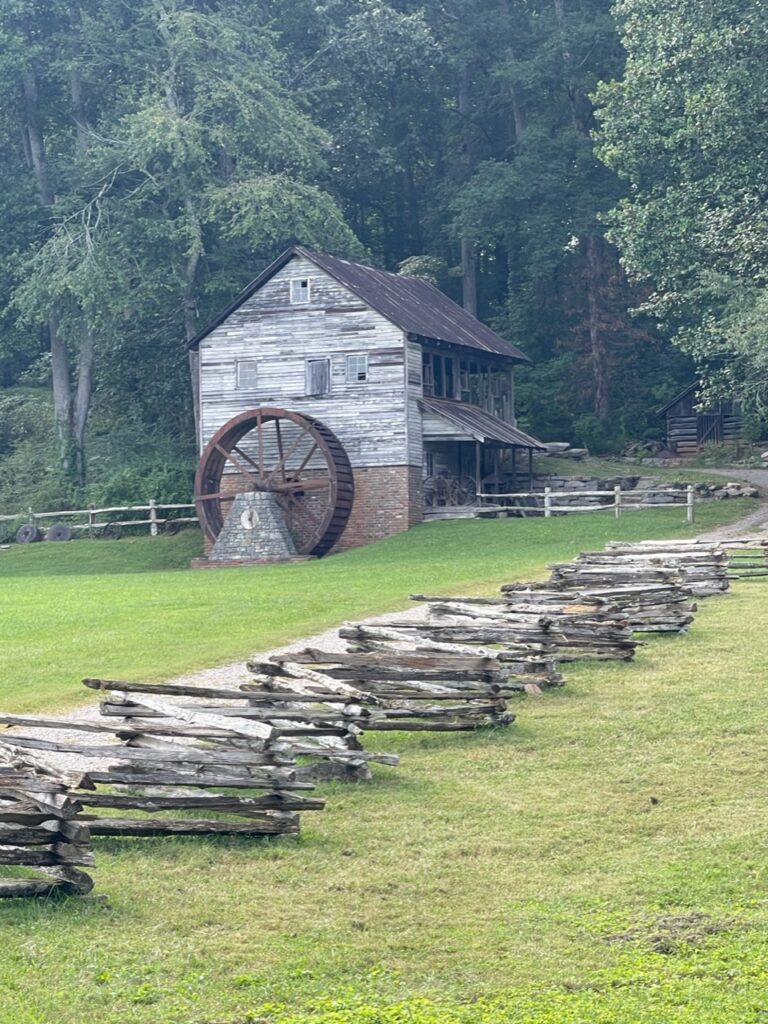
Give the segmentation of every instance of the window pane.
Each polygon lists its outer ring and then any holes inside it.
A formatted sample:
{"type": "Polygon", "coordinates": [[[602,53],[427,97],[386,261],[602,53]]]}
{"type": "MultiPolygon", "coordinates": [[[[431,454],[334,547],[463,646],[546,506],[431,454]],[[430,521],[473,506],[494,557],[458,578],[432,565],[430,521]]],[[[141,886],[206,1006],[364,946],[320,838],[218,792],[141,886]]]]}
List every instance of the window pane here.
{"type": "Polygon", "coordinates": [[[239,389],[254,389],[257,385],[257,368],[258,364],[256,360],[238,360],[236,366],[236,387],[239,389]]]}
{"type": "Polygon", "coordinates": [[[348,383],[358,383],[367,381],[368,377],[368,356],[364,355],[351,355],[347,357],[347,366],[346,379],[348,383]]]}
{"type": "Polygon", "coordinates": [[[309,279],[291,279],[290,284],[290,302],[294,304],[310,302],[310,283],[309,279]]]}

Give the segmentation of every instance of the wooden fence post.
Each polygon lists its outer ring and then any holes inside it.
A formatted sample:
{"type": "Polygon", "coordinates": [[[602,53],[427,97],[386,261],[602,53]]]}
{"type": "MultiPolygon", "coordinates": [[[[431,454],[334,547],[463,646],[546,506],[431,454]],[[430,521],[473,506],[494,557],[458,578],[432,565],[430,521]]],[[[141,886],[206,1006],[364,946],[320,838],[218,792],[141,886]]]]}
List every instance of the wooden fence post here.
{"type": "Polygon", "coordinates": [[[544,492],[544,517],[551,517],[551,487],[545,487],[544,492]]]}
{"type": "Polygon", "coordinates": [[[614,494],[615,516],[618,519],[621,515],[621,485],[615,485],[614,490],[614,494]]]}
{"type": "Polygon", "coordinates": [[[694,489],[692,485],[688,485],[687,488],[686,500],[687,510],[686,519],[688,523],[694,523],[694,489]]]}
{"type": "Polygon", "coordinates": [[[158,535],[158,527],[156,503],[155,499],[150,499],[149,504],[150,532],[150,536],[155,537],[158,535]]]}
{"type": "Polygon", "coordinates": [[[88,528],[89,538],[93,539],[94,533],[95,517],[94,506],[95,505],[91,504],[88,511],[88,528]]]}

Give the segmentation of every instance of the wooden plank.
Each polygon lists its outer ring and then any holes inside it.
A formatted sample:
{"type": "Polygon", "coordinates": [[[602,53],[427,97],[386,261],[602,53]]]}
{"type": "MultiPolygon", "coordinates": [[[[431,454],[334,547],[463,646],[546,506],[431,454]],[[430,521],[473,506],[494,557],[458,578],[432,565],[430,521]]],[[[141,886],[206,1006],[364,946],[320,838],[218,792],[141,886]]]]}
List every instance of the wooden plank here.
{"type": "Polygon", "coordinates": [[[159,818],[153,819],[93,817],[88,820],[92,835],[121,836],[211,835],[218,834],[242,835],[249,836],[290,834],[299,832],[299,815],[280,815],[270,816],[266,815],[245,822],[199,819],[170,819],[159,818]]]}

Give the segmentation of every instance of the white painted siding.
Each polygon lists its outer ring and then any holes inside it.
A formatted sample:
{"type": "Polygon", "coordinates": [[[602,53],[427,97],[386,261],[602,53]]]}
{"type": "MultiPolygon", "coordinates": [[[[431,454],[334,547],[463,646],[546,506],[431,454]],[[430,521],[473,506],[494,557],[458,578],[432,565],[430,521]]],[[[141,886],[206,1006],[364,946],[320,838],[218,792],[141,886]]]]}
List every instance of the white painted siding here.
{"type": "MultiPolygon", "coordinates": [[[[401,331],[309,261],[296,256],[200,343],[201,429],[203,446],[217,429],[235,415],[261,405],[278,406],[317,417],[334,431],[347,451],[353,466],[421,465],[421,415],[415,416],[410,398],[416,386],[408,385],[408,427],[406,431],[405,340],[401,331]],[[305,359],[331,357],[331,391],[327,396],[305,396],[305,359]],[[355,353],[368,354],[368,380],[363,383],[346,383],[346,355],[355,353]],[[236,388],[237,360],[258,359],[256,387],[236,388]],[[290,279],[309,278],[310,302],[290,304],[290,279]]],[[[420,350],[417,344],[419,377],[420,381],[420,350]]]]}

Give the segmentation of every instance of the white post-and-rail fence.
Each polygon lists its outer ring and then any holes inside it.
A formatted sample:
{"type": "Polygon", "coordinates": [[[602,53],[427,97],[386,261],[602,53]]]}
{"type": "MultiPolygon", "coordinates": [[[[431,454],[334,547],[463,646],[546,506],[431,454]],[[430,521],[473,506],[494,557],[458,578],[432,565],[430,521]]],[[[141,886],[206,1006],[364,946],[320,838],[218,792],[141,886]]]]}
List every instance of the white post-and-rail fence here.
{"type": "Polygon", "coordinates": [[[663,488],[655,487],[649,490],[622,490],[619,484],[611,490],[579,491],[553,490],[547,486],[543,491],[496,493],[482,493],[477,495],[478,500],[497,503],[501,500],[507,503],[504,507],[511,510],[518,509],[530,514],[541,514],[545,517],[551,517],[554,513],[563,514],[585,512],[612,511],[617,519],[624,511],[641,508],[650,508],[685,507],[687,522],[692,523],[695,517],[694,504],[694,486],[688,485],[683,493],[679,488],[663,488]],[[601,504],[573,505],[557,505],[552,502],[562,498],[593,498],[596,497],[612,498],[612,501],[601,504]],[[649,493],[656,495],[685,495],[685,501],[643,501],[649,493]],[[514,504],[514,499],[536,499],[541,503],[533,506],[514,504]]]}
{"type": "Polygon", "coordinates": [[[167,523],[179,524],[192,523],[199,521],[196,515],[164,517],[163,512],[195,509],[195,504],[162,504],[150,499],[149,504],[141,505],[101,507],[47,512],[34,512],[31,507],[26,512],[13,515],[0,515],[0,523],[25,523],[40,527],[48,520],[63,522],[75,518],[84,518],[85,522],[79,523],[67,522],[71,530],[88,531],[92,535],[97,536],[110,527],[127,527],[148,526],[150,536],[158,536],[167,523]],[[146,518],[124,519],[113,519],[114,514],[147,512],[146,518]]]}

